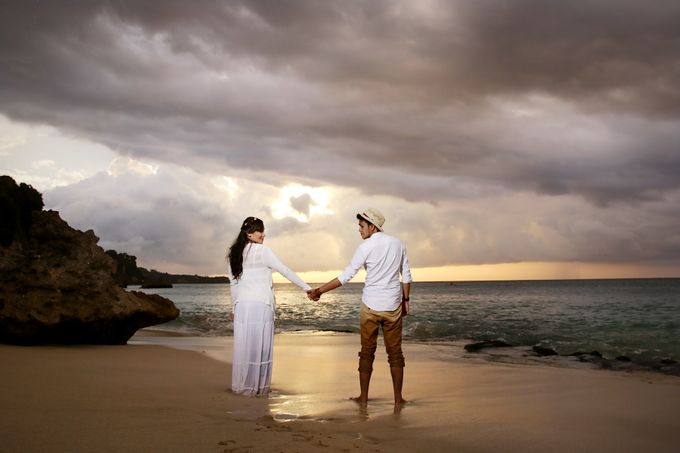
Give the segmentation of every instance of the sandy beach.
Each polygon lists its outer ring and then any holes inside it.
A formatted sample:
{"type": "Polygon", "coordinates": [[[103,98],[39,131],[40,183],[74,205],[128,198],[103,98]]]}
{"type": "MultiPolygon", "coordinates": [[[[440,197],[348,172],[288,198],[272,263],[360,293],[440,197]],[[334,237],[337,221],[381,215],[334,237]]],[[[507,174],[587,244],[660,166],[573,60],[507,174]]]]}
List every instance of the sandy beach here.
{"type": "Polygon", "coordinates": [[[389,370],[382,350],[377,356],[369,404],[365,409],[346,399],[358,392],[356,365],[358,337],[352,334],[278,334],[275,341],[274,391],[269,398],[246,398],[229,392],[231,343],[230,337],[177,337],[141,332],[126,346],[23,347],[0,345],[3,371],[0,375],[0,452],[115,452],[122,451],[205,452],[410,451],[513,451],[672,452],[680,445],[680,378],[648,373],[630,373],[546,366],[493,363],[463,357],[458,346],[406,343],[405,397],[410,401],[400,412],[393,411],[389,370]]]}

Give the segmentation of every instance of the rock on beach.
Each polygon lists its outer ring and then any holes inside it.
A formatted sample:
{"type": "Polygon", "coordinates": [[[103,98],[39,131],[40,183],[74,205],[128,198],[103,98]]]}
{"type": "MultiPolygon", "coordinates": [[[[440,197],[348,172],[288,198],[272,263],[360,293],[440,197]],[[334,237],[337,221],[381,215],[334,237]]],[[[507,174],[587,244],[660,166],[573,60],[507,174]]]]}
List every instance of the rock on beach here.
{"type": "MultiPolygon", "coordinates": [[[[42,199],[37,209],[32,209],[26,221],[13,225],[8,222],[2,226],[4,231],[14,227],[21,230],[10,236],[11,240],[0,244],[0,342],[14,344],[124,344],[140,328],[173,320],[179,315],[179,311],[171,301],[157,295],[149,295],[139,292],[128,292],[118,286],[113,277],[115,266],[113,261],[97,244],[99,240],[92,230],[84,232],[72,228],[54,211],[42,211],[42,199]]],[[[19,189],[11,178],[2,177],[2,209],[21,210],[21,206],[13,206],[13,191],[19,189]]],[[[34,191],[40,197],[40,193],[22,183],[21,189],[34,191]]],[[[3,217],[3,222],[14,217],[9,215],[3,217]]]]}

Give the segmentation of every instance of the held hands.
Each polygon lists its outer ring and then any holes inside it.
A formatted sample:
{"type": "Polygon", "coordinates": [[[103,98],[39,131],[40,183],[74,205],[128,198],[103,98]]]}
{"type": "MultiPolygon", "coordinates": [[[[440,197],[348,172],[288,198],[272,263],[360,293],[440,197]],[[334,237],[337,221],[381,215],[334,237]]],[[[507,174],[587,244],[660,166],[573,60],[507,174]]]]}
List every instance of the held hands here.
{"type": "Polygon", "coordinates": [[[312,289],[307,291],[307,295],[310,300],[315,301],[319,301],[321,296],[321,291],[320,293],[319,288],[314,288],[312,289]]]}

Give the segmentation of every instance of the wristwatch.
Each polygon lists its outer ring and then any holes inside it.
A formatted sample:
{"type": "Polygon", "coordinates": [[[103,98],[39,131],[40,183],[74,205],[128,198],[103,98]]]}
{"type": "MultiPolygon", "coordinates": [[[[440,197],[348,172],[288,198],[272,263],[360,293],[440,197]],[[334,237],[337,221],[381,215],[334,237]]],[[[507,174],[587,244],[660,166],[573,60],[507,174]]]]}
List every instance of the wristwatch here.
{"type": "Polygon", "coordinates": [[[402,297],[402,301],[406,301],[406,302],[410,301],[410,298],[408,297],[402,297]]]}

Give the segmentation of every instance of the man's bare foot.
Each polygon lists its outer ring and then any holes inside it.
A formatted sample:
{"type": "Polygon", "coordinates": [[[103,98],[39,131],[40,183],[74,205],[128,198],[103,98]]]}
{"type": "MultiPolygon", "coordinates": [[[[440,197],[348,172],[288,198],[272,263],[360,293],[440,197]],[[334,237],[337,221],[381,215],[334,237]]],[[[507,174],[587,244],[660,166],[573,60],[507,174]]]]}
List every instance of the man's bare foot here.
{"type": "Polygon", "coordinates": [[[359,396],[357,397],[350,397],[349,399],[357,403],[357,404],[366,405],[368,400],[369,399],[359,396]]]}
{"type": "Polygon", "coordinates": [[[408,403],[409,402],[402,398],[398,399],[400,400],[395,400],[395,404],[394,402],[395,407],[398,406],[402,406],[408,403]]]}

